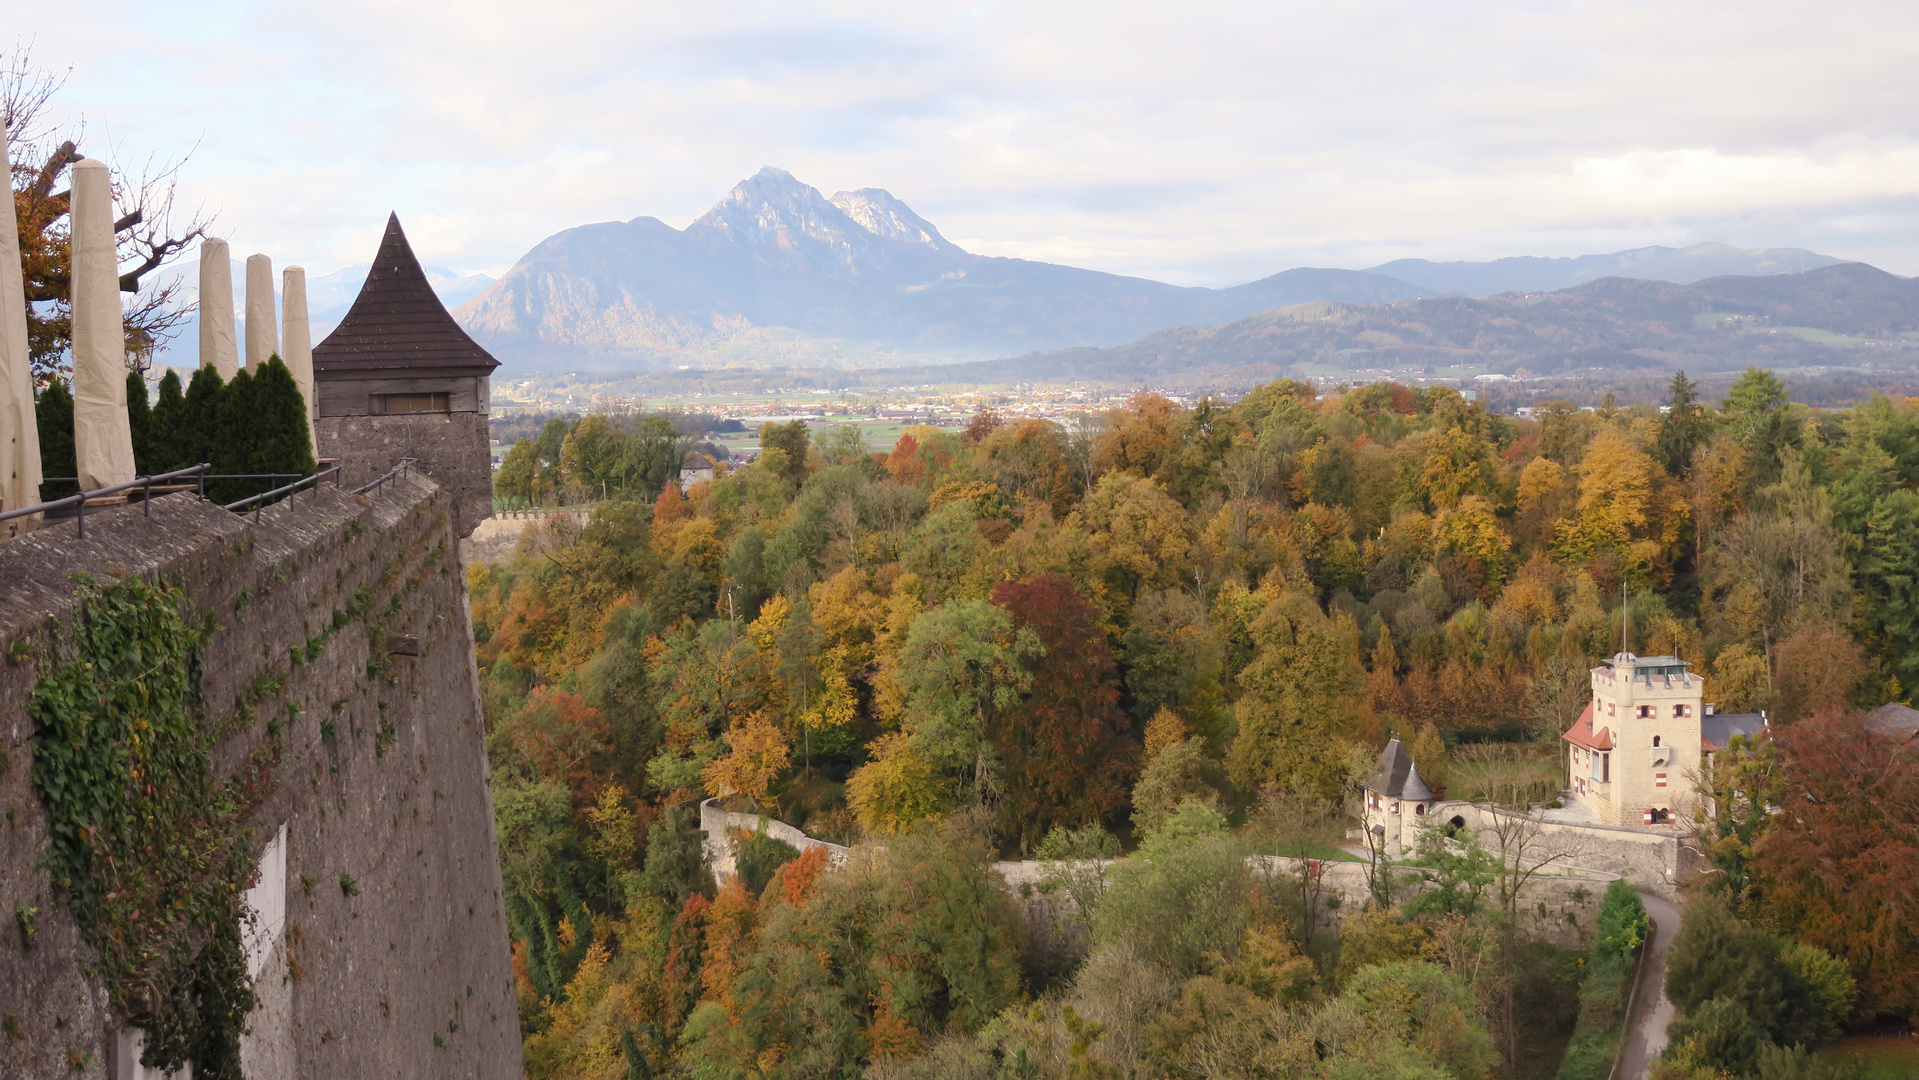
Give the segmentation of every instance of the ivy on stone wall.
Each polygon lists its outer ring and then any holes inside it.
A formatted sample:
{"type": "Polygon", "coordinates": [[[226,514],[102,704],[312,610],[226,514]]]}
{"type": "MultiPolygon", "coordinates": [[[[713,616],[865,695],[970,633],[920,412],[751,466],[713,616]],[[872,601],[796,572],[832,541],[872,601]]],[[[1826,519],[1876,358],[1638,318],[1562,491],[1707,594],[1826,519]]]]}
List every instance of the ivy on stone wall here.
{"type": "Polygon", "coordinates": [[[252,870],[247,804],[258,789],[212,778],[209,760],[211,735],[198,690],[201,652],[211,633],[211,619],[190,616],[186,595],[176,586],[133,579],[105,586],[76,574],[80,615],[43,669],[28,706],[40,730],[30,779],[47,813],[49,848],[45,861],[53,883],[72,910],[83,936],[98,953],[98,970],[117,1015],[146,1031],[145,1065],[170,1071],[191,1060],[196,1077],[239,1080],[239,1035],[254,1003],[240,940],[244,890],[252,870]]]}

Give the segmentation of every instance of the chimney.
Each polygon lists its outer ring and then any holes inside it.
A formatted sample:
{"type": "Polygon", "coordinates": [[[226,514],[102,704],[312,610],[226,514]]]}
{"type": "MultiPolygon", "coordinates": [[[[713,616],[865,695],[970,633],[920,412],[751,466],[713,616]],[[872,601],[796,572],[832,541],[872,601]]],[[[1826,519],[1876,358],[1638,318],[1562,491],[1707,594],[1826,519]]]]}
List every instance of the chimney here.
{"type": "Polygon", "coordinates": [[[1710,716],[1715,714],[1716,707],[1716,703],[1712,703],[1708,702],[1703,704],[1704,715],[1710,716]]]}

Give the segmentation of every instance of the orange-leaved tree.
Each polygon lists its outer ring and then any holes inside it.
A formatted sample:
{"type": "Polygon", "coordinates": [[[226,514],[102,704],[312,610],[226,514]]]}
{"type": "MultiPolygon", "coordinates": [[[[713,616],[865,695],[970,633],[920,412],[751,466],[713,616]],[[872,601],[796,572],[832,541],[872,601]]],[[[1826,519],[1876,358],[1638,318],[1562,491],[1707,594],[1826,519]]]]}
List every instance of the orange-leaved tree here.
{"type": "Polygon", "coordinates": [[[1777,732],[1784,759],[1783,792],[1772,820],[1756,843],[1751,868],[1763,920],[1805,943],[1822,947],[1847,963],[1859,987],[1858,1014],[1919,1015],[1919,906],[1912,897],[1911,883],[1919,878],[1919,745],[1875,734],[1851,717],[1806,720],[1777,732]]]}

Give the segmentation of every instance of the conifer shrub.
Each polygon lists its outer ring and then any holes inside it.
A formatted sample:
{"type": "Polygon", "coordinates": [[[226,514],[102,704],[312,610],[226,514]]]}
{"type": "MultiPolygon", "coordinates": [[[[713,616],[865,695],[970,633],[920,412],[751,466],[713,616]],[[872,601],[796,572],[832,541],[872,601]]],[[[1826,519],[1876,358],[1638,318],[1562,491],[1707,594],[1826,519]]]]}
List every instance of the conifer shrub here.
{"type": "MultiPolygon", "coordinates": [[[[306,404],[290,371],[276,354],[268,359],[253,380],[250,422],[244,433],[252,472],[311,474],[315,468],[306,404]]],[[[278,487],[289,481],[282,480],[266,483],[266,488],[278,487]]]]}
{"type": "MultiPolygon", "coordinates": [[[[74,412],[73,399],[65,384],[56,379],[36,399],[36,420],[40,445],[43,477],[76,477],[78,472],[74,434],[74,412]]],[[[41,484],[41,498],[46,501],[77,493],[77,483],[48,483],[41,484]]]]}
{"type": "MultiPolygon", "coordinates": [[[[254,411],[254,376],[242,367],[223,388],[213,407],[211,447],[212,473],[222,475],[244,475],[263,470],[252,468],[252,426],[254,411]]],[[[208,498],[220,503],[232,502],[265,489],[255,481],[224,480],[207,484],[208,498]]]]}
{"type": "Polygon", "coordinates": [[[177,370],[169,369],[160,381],[150,423],[149,443],[154,461],[154,471],[165,472],[181,468],[193,463],[183,460],[184,454],[180,438],[185,406],[183,390],[177,370]]]}
{"type": "Polygon", "coordinates": [[[144,379],[138,371],[129,370],[126,379],[126,395],[130,435],[137,474],[144,474],[156,471],[154,459],[154,450],[151,440],[151,403],[144,379]]]}
{"type": "Polygon", "coordinates": [[[211,368],[201,368],[194,373],[186,388],[178,423],[176,469],[214,460],[216,443],[218,407],[225,385],[217,371],[211,368]]]}

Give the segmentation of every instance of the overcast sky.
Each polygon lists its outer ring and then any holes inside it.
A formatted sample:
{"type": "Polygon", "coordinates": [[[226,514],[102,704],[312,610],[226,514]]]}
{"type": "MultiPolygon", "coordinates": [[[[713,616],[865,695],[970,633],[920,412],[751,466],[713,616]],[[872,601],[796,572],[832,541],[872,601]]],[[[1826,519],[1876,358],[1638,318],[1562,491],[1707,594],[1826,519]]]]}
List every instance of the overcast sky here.
{"type": "Polygon", "coordinates": [[[717,3],[352,0],[264,3],[96,0],[35,23],[34,60],[72,73],[54,111],[86,125],[83,150],[127,166],[193,149],[182,188],[216,214],[238,257],[259,250],[319,274],[370,258],[387,211],[397,209],[424,261],[497,275],[546,235],[584,222],[652,215],[681,228],[761,165],[779,165],[822,190],[886,187],[964,247],[1194,284],[1233,284],[1297,265],[1364,267],[1393,258],[1477,259],[1519,254],[1568,255],[1712,239],[1744,246],[1800,246],[1919,275],[1919,6],[1908,2],[1657,2],[1059,3],[717,3]]]}

